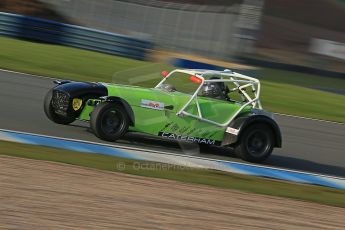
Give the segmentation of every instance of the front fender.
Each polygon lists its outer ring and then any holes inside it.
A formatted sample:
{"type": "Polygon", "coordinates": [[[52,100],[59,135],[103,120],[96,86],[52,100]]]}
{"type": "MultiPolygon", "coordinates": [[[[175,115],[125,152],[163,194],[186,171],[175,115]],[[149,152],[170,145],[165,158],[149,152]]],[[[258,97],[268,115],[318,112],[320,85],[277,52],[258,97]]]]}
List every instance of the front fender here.
{"type": "Polygon", "coordinates": [[[100,83],[88,82],[82,82],[64,81],[60,81],[59,84],[54,87],[54,90],[58,90],[63,92],[68,93],[71,98],[77,97],[81,97],[85,95],[94,95],[99,97],[108,95],[108,91],[106,87],[100,83]]]}
{"type": "Polygon", "coordinates": [[[86,101],[91,98],[97,98],[108,95],[108,89],[100,83],[83,82],[63,81],[53,81],[57,84],[52,90],[53,96],[51,102],[56,113],[60,114],[62,116],[68,117],[72,116],[74,117],[78,117],[85,106],[86,101]],[[73,100],[75,98],[83,100],[77,109],[73,108],[73,100]]]}
{"type": "Polygon", "coordinates": [[[135,118],[134,113],[131,107],[127,101],[122,98],[114,96],[104,96],[99,98],[107,102],[112,102],[121,104],[125,109],[130,119],[131,124],[129,125],[134,126],[135,122],[135,118]]]}

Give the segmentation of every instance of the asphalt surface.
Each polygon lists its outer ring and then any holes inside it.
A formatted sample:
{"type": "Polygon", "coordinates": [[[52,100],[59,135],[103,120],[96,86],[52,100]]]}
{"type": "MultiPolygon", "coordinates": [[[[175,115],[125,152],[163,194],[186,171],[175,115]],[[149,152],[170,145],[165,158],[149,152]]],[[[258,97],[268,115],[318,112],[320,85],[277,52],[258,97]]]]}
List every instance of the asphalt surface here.
{"type": "MultiPolygon", "coordinates": [[[[285,116],[276,115],[276,119],[281,128],[283,139],[283,148],[274,150],[273,155],[263,164],[265,165],[325,174],[343,177],[345,177],[345,125],[335,123],[285,116]]],[[[0,71],[0,128],[68,138],[107,143],[96,138],[90,131],[87,123],[77,121],[67,126],[55,124],[48,120],[43,111],[43,100],[46,93],[54,84],[51,79],[37,77],[15,73],[0,71]]],[[[242,161],[234,157],[230,150],[223,148],[211,147],[199,150],[196,145],[184,143],[179,143],[167,140],[157,139],[153,137],[140,134],[127,134],[124,139],[116,142],[117,145],[132,146],[142,148],[166,151],[203,157],[236,161],[242,161]]]]}

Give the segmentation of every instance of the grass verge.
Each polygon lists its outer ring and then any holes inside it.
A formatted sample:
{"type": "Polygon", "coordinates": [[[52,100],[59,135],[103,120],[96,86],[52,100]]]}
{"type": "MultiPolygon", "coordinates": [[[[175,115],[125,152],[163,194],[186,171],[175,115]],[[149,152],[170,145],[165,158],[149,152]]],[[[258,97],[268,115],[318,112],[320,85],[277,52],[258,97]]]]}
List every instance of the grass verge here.
{"type": "MultiPolygon", "coordinates": [[[[128,83],[128,77],[119,72],[150,64],[151,62],[140,61],[94,52],[62,46],[30,42],[3,37],[0,37],[0,68],[59,78],[86,81],[96,81],[111,82],[113,78],[114,74],[118,73],[115,78],[117,83],[128,83]]],[[[298,73],[286,71],[267,69],[263,69],[259,72],[258,76],[262,77],[262,100],[264,108],[274,112],[296,115],[320,119],[336,121],[345,123],[345,96],[343,95],[312,89],[314,87],[321,87],[339,89],[345,89],[345,80],[298,73]]],[[[149,79],[151,81],[145,81],[137,84],[146,87],[151,87],[160,80],[149,79]]],[[[143,74],[138,70],[138,75],[143,74]]]]}
{"type": "Polygon", "coordinates": [[[255,177],[235,174],[212,170],[189,168],[172,165],[151,162],[137,161],[109,156],[94,154],[76,152],[52,148],[0,141],[0,155],[4,155],[34,159],[52,161],[105,170],[125,173],[148,177],[160,178],[178,181],[188,183],[200,184],[255,193],[296,199],[341,207],[345,207],[345,191],[318,186],[304,185],[255,177]]]}

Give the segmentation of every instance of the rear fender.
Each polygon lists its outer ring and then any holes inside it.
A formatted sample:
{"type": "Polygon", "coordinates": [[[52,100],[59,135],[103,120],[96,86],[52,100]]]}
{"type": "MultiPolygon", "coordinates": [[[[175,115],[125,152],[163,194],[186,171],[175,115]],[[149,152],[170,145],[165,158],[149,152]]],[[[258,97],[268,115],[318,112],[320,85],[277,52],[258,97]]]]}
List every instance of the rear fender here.
{"type": "Polygon", "coordinates": [[[249,116],[239,117],[233,121],[227,129],[224,140],[222,145],[232,145],[236,144],[240,139],[241,141],[241,137],[245,129],[254,124],[265,124],[272,129],[275,139],[275,143],[274,147],[276,147],[280,148],[282,145],[282,138],[280,129],[278,125],[275,121],[275,120],[270,117],[265,115],[260,115],[254,114],[249,116]]]}

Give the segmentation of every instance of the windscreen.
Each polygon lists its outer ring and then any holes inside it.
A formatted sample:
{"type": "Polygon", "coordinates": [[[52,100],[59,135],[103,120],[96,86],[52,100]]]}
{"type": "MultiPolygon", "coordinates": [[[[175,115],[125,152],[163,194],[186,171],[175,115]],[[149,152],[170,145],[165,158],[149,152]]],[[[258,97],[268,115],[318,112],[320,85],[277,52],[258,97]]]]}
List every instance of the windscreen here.
{"type": "Polygon", "coordinates": [[[132,85],[144,87],[151,88],[155,87],[162,79],[162,71],[170,71],[174,68],[173,67],[166,64],[157,63],[153,64],[149,64],[141,63],[141,65],[133,67],[129,67],[125,70],[117,72],[114,73],[112,79],[112,83],[119,84],[132,85]]]}
{"type": "Polygon", "coordinates": [[[178,72],[174,72],[169,76],[163,84],[169,86],[173,87],[175,91],[187,94],[193,94],[197,90],[200,85],[199,84],[194,82],[190,79],[192,75],[184,73],[178,72]]]}

